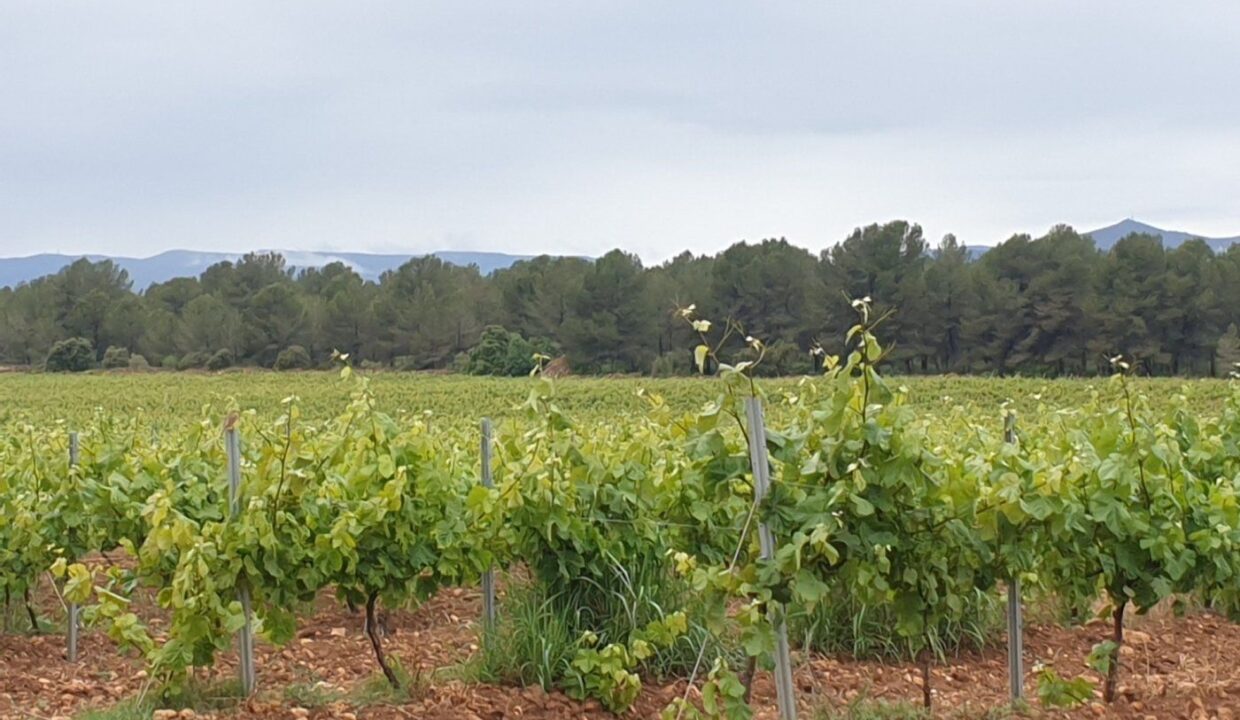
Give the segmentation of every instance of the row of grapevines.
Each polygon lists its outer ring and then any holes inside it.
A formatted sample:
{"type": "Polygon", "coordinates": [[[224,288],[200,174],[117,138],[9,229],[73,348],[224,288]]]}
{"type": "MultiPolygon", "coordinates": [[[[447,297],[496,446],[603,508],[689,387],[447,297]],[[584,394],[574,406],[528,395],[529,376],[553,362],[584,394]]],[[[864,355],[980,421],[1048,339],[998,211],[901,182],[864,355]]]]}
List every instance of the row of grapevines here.
{"type": "MultiPolygon", "coordinates": [[[[720,364],[707,322],[691,318],[703,337],[700,364],[712,356],[724,372],[714,400],[692,414],[675,410],[658,395],[645,393],[647,412],[582,426],[564,412],[554,383],[535,379],[522,418],[504,423],[496,441],[495,488],[480,487],[475,433],[412,412],[397,419],[380,409],[370,380],[343,370],[352,392],[345,410],[329,421],[303,421],[298,398],[289,397],[274,422],[250,413],[205,413],[197,422],[150,425],[100,416],[82,430],[80,463],[69,467],[67,433],[11,422],[0,433],[0,582],[6,599],[22,599],[49,569],[63,579],[62,592],[121,643],[143,653],[159,677],[174,681],[215,660],[244,622],[238,592],[249,591],[259,632],[275,643],[293,637],[298,616],[326,589],[366,611],[377,662],[392,683],[401,681],[386,659],[373,617],[378,603],[416,603],[445,585],[472,584],[488,566],[525,573],[578,622],[582,637],[560,680],[570,692],[598,697],[615,710],[631,704],[652,661],[707,641],[689,626],[735,641],[751,659],[771,652],[774,620],[844,595],[892,610],[896,631],[922,659],[928,703],[930,663],[942,650],[932,629],[963,617],[971,598],[1012,580],[1082,611],[1105,599],[1115,632],[1091,657],[1114,695],[1126,609],[1143,612],[1168,597],[1191,595],[1229,611],[1240,603],[1240,392],[1215,416],[1202,416],[1184,398],[1154,411],[1121,373],[1074,409],[1021,416],[1017,443],[1005,441],[999,407],[987,419],[974,406],[927,415],[880,375],[879,324],[862,301],[848,358],[827,358],[825,376],[765,393],[747,374],[762,357],[762,343],[749,339],[751,361],[720,364]],[[763,394],[776,421],[765,432],[775,483],[765,502],[755,507],[742,400],[763,394]],[[693,617],[679,607],[636,607],[620,590],[640,568],[653,568],[653,578],[689,583],[698,597],[693,617]],[[230,508],[221,430],[235,426],[244,438],[240,504],[230,508]],[[131,607],[138,588],[149,588],[170,619],[155,631],[131,607]],[[765,522],[779,542],[774,558],[760,559],[756,523],[765,522]],[[94,557],[119,550],[134,561],[107,568],[94,557]],[[627,625],[601,622],[619,611],[633,616],[627,625]]],[[[746,693],[721,660],[709,675],[707,712],[746,693]]]]}
{"type": "Polygon", "coordinates": [[[285,400],[285,413],[272,424],[260,424],[251,413],[207,418],[155,440],[150,432],[102,423],[82,437],[82,462],[69,469],[63,433],[6,436],[4,502],[12,521],[2,526],[4,589],[21,595],[49,568],[64,579],[64,595],[71,602],[90,603],[83,614],[86,621],[102,623],[117,641],[144,654],[157,677],[177,683],[194,667],[209,666],[246,621],[237,595],[244,588],[252,599],[257,631],[275,643],[287,641],[295,632],[296,618],[326,588],[348,603],[366,606],[369,633],[379,665],[393,685],[401,681],[383,653],[375,616],[378,602],[402,603],[427,597],[444,584],[472,583],[494,558],[476,528],[492,524],[481,514],[495,503],[471,493],[475,475],[471,459],[454,437],[434,437],[426,421],[402,425],[377,409],[366,378],[345,377],[356,385],[346,411],[326,424],[301,423],[296,397],[285,400]],[[245,437],[238,507],[231,508],[220,427],[234,427],[245,437]],[[148,587],[168,614],[168,625],[153,631],[131,608],[135,590],[148,587]],[[119,547],[135,561],[110,567],[84,558],[119,547]]]}
{"type": "MultiPolygon", "coordinates": [[[[1084,609],[1102,597],[1113,622],[1112,639],[1096,647],[1089,660],[1105,676],[1104,697],[1115,697],[1125,610],[1145,612],[1169,597],[1191,595],[1234,612],[1240,581],[1239,457],[1236,452],[1240,393],[1234,393],[1219,419],[1201,419],[1179,401],[1167,417],[1155,414],[1129,384],[1121,358],[1112,385],[1071,413],[1057,413],[1025,425],[1015,445],[973,420],[959,420],[944,434],[908,408],[902,389],[890,387],[875,369],[883,356],[866,303],[859,302],[860,322],[849,332],[855,349],[842,361],[828,357],[826,378],[783,398],[787,421],[765,437],[779,479],[760,511],[781,544],[773,560],[760,560],[755,541],[739,568],[713,562],[696,563],[691,572],[696,586],[745,603],[735,618],[763,641],[748,648],[762,654],[773,648],[772,621],[792,606],[811,606],[844,590],[871,604],[893,609],[897,632],[922,653],[925,703],[930,705],[929,664],[936,649],[930,629],[945,620],[962,620],[971,593],[991,591],[999,582],[1020,577],[1030,587],[1084,609]]],[[[752,384],[740,383],[743,392],[758,392],[752,384]]]]}

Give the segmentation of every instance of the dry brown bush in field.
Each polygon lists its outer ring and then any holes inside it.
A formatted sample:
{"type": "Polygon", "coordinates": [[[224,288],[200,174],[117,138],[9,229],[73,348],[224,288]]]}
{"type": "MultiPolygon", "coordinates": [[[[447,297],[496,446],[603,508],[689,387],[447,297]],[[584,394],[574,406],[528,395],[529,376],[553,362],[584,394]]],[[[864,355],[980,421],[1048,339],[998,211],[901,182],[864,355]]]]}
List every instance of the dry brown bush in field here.
{"type": "Polygon", "coordinates": [[[572,374],[568,360],[566,356],[559,356],[548,363],[543,369],[543,375],[550,378],[555,378],[567,376],[572,374]]]}

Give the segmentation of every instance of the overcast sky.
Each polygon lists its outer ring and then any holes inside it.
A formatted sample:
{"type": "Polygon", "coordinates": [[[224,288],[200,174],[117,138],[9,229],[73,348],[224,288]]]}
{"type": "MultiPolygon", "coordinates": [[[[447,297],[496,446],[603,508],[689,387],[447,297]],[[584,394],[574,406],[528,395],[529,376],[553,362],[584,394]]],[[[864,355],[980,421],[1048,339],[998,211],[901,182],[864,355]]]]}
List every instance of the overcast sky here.
{"type": "Polygon", "coordinates": [[[1051,1],[659,2],[140,2],[74,3],[4,0],[0,4],[0,250],[5,256],[51,251],[146,255],[173,248],[238,250],[280,248],[418,253],[444,249],[597,254],[618,245],[656,263],[684,249],[711,253],[738,240],[780,236],[815,250],[839,241],[857,225],[900,218],[919,222],[933,240],[950,231],[969,244],[993,244],[1016,232],[1040,233],[1061,220],[1087,231],[1131,215],[1160,226],[1211,235],[1240,234],[1240,2],[1051,1]]]}

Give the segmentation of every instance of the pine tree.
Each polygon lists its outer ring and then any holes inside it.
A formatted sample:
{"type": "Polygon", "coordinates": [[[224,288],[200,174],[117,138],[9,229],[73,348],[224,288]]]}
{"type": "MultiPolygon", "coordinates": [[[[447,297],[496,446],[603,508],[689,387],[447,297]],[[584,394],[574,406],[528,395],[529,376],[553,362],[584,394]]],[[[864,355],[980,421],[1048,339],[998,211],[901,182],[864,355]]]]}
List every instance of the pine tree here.
{"type": "Polygon", "coordinates": [[[1240,373],[1240,331],[1234,322],[1220,338],[1217,345],[1217,360],[1216,367],[1219,375],[1226,377],[1233,373],[1240,373]]]}

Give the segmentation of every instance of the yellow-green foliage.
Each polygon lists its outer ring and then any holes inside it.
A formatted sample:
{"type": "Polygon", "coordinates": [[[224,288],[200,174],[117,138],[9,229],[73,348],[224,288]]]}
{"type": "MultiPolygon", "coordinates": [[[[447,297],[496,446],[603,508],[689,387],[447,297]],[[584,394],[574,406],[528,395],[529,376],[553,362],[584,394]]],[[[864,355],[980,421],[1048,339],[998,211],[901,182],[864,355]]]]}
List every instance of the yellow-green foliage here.
{"type": "MultiPolygon", "coordinates": [[[[78,426],[90,421],[98,409],[109,415],[140,416],[157,427],[199,420],[204,405],[214,406],[217,411],[235,402],[242,409],[254,409],[261,418],[273,419],[282,413],[281,399],[297,395],[306,420],[333,418],[349,400],[350,388],[332,372],[285,373],[232,371],[221,373],[170,373],[65,375],[13,373],[0,375],[0,421],[25,418],[42,425],[61,421],[78,426]]],[[[999,424],[999,404],[1010,401],[1023,418],[1040,408],[1051,410],[1075,407],[1106,386],[1106,378],[1046,380],[1042,379],[929,376],[887,378],[890,384],[909,388],[909,405],[932,416],[964,414],[980,423],[989,418],[999,424]]],[[[395,415],[431,413],[434,421],[473,426],[484,414],[499,419],[519,416],[518,408],[530,390],[529,379],[380,372],[370,377],[379,410],[395,415]]],[[[556,381],[560,406],[578,422],[617,421],[627,414],[643,414],[649,404],[638,393],[657,394],[676,412],[689,412],[718,397],[719,385],[711,378],[566,378],[556,381]]],[[[1185,394],[1197,412],[1217,412],[1228,393],[1225,381],[1160,378],[1133,380],[1134,389],[1149,397],[1155,408],[1166,405],[1174,395],[1185,394]]],[[[768,393],[795,389],[802,379],[790,378],[762,381],[768,393]]]]}

